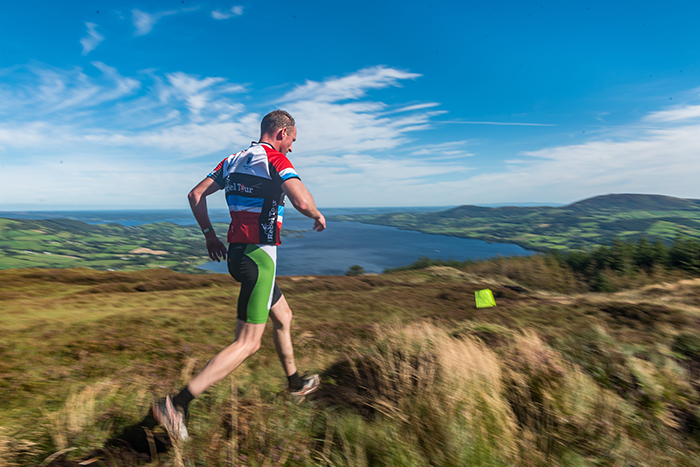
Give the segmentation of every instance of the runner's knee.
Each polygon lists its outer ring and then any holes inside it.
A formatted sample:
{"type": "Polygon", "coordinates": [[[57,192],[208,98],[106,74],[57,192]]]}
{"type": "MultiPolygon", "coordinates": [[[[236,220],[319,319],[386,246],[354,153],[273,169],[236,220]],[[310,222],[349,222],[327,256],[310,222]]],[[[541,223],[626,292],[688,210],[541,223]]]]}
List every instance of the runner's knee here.
{"type": "Polygon", "coordinates": [[[277,312],[273,312],[270,314],[271,320],[272,318],[274,328],[277,329],[288,327],[291,325],[292,318],[292,314],[291,310],[287,309],[286,311],[277,312]]]}
{"type": "Polygon", "coordinates": [[[259,350],[261,346],[261,339],[246,339],[240,343],[242,347],[245,354],[251,356],[259,350]]]}
{"type": "Polygon", "coordinates": [[[260,348],[261,346],[261,342],[262,341],[258,340],[256,341],[251,343],[248,347],[249,352],[249,356],[251,356],[257,352],[260,348]]]}

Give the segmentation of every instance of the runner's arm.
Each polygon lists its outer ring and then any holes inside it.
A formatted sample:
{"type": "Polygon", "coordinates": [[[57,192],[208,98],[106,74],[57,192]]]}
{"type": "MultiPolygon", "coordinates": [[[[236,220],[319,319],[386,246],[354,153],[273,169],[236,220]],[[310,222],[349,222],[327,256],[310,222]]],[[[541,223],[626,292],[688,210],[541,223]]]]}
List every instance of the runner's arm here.
{"type": "Polygon", "coordinates": [[[317,208],[313,198],[299,178],[291,178],[282,183],[282,189],[289,198],[294,207],[302,214],[315,220],[314,229],[320,232],[326,228],[326,221],[324,217],[317,208]]]}
{"type": "MultiPolygon", "coordinates": [[[[206,229],[212,226],[208,213],[206,197],[222,188],[211,178],[207,177],[191,190],[188,195],[188,200],[195,218],[202,230],[206,229]]],[[[207,250],[211,259],[218,262],[222,259],[226,259],[227,249],[223,242],[220,241],[212,229],[205,234],[207,250]]]]}

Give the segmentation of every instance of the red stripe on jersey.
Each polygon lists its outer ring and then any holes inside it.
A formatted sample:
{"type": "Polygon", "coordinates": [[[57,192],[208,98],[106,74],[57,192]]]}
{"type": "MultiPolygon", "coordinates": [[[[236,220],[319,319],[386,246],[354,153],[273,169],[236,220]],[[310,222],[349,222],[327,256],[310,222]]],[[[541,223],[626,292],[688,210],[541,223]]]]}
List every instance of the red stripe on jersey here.
{"type": "Polygon", "coordinates": [[[276,245],[280,245],[281,243],[281,238],[280,234],[282,229],[282,222],[277,221],[276,240],[276,245]]]}
{"type": "Polygon", "coordinates": [[[257,244],[261,243],[259,236],[260,225],[259,220],[260,213],[236,212],[231,212],[232,220],[228,230],[227,239],[228,243],[253,243],[257,244]]]}
{"type": "Polygon", "coordinates": [[[264,147],[270,162],[279,174],[282,170],[290,168],[294,170],[294,168],[292,164],[286,156],[280,152],[267,146],[268,145],[261,145],[264,147]]]}

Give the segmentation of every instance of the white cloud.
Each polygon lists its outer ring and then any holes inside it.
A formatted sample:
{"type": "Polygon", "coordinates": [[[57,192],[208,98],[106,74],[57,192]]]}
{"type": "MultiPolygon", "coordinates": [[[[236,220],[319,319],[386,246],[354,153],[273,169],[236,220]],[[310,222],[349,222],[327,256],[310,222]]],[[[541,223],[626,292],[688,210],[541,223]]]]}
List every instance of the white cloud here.
{"type": "Polygon", "coordinates": [[[18,72],[22,77],[20,84],[11,89],[0,87],[0,115],[6,113],[13,116],[13,122],[20,121],[26,118],[33,121],[45,119],[52,114],[57,115],[61,113],[61,122],[80,116],[77,112],[93,109],[106,102],[121,99],[131,94],[140,87],[140,82],[131,78],[122,77],[117,70],[102,63],[96,61],[91,64],[101,71],[102,75],[92,78],[80,69],[64,70],[49,68],[28,67],[18,72]]]}
{"type": "Polygon", "coordinates": [[[235,99],[235,95],[245,91],[244,87],[218,77],[200,77],[179,72],[166,75],[164,79],[151,73],[146,76],[124,77],[115,68],[95,60],[92,65],[102,73],[96,75],[78,68],[65,70],[36,66],[20,68],[14,73],[21,78],[5,85],[0,80],[0,118],[5,114],[13,116],[12,122],[55,118],[63,123],[74,120],[82,120],[86,123],[103,124],[116,128],[126,115],[130,125],[153,125],[154,119],[162,119],[164,114],[170,114],[174,110],[183,110],[188,119],[218,119],[241,112],[242,107],[235,99]],[[96,123],[96,119],[107,118],[107,122],[96,123]],[[85,112],[97,112],[88,118],[85,112]],[[149,121],[145,114],[152,114],[153,119],[149,121]],[[142,118],[134,118],[136,113],[142,118]]]}
{"type": "Polygon", "coordinates": [[[644,121],[655,122],[675,122],[700,117],[700,105],[689,105],[685,106],[677,107],[667,110],[660,111],[652,113],[645,118],[644,121]]]}
{"type": "Polygon", "coordinates": [[[551,126],[557,126],[557,124],[545,123],[516,122],[508,122],[486,121],[473,121],[451,120],[439,121],[439,123],[446,124],[455,124],[478,125],[485,125],[508,126],[540,126],[544,127],[551,126]]]}
{"type": "Polygon", "coordinates": [[[96,31],[97,25],[94,23],[86,22],[87,30],[88,35],[80,40],[80,42],[83,47],[82,55],[86,55],[93,50],[104,40],[104,36],[96,31]]]}
{"type": "Polygon", "coordinates": [[[454,199],[454,204],[478,204],[498,202],[571,202],[592,196],[610,193],[655,193],[694,198],[700,197],[696,175],[700,172],[700,161],[697,156],[700,152],[700,125],[685,125],[673,128],[647,130],[633,138],[618,141],[606,140],[546,149],[524,153],[530,159],[509,161],[500,172],[483,173],[463,180],[433,183],[426,204],[439,204],[441,199],[454,199]]]}
{"type": "Polygon", "coordinates": [[[377,66],[363,69],[357,72],[341,78],[329,78],[322,82],[308,81],[303,85],[298,86],[280,99],[280,102],[308,101],[327,102],[335,102],[352,99],[357,99],[365,96],[369,90],[385,88],[391,86],[400,86],[400,80],[415,79],[421,75],[382,66],[377,66]]]}
{"type": "Polygon", "coordinates": [[[207,78],[201,79],[181,72],[165,75],[172,86],[173,94],[185,101],[188,108],[196,118],[199,118],[202,110],[207,106],[211,98],[211,93],[207,90],[220,83],[224,82],[225,78],[207,78]]]}
{"type": "MultiPolygon", "coordinates": [[[[294,144],[297,151],[312,154],[322,154],[355,153],[391,149],[411,141],[407,134],[431,127],[431,118],[438,113],[434,111],[413,112],[407,115],[396,116],[386,111],[388,107],[385,103],[361,99],[370,91],[400,85],[401,80],[414,79],[420,75],[384,67],[372,67],[338,78],[330,78],[320,82],[307,81],[304,85],[296,87],[280,99],[279,103],[295,117],[299,131],[298,142],[294,144]]],[[[416,111],[424,109],[414,106],[416,111]]]]}
{"type": "Polygon", "coordinates": [[[406,112],[418,110],[423,110],[423,109],[436,107],[440,105],[439,103],[423,103],[425,104],[420,104],[412,105],[400,108],[394,111],[397,112],[406,112]]]}
{"type": "Polygon", "coordinates": [[[132,9],[132,21],[136,29],[135,36],[145,35],[151,32],[155,24],[163,17],[173,15],[179,12],[176,10],[172,10],[155,13],[152,14],[141,11],[137,9],[132,9]]]}
{"type": "Polygon", "coordinates": [[[198,164],[180,163],[173,165],[162,164],[159,160],[146,158],[137,161],[113,157],[103,157],[93,154],[43,155],[34,161],[38,169],[31,172],[31,183],[26,183],[28,176],[25,165],[4,166],[0,172],[0,187],[12,187],[12,196],[0,198],[3,205],[30,204],[35,209],[51,209],[58,205],[75,207],[80,209],[91,208],[101,209],[110,208],[187,208],[186,193],[206,175],[207,169],[198,164]]]}
{"type": "Polygon", "coordinates": [[[121,76],[116,69],[98,61],[91,62],[91,64],[100,70],[107,79],[111,80],[112,84],[112,89],[104,91],[101,94],[98,98],[92,100],[91,105],[97,105],[104,102],[116,100],[128,95],[129,95],[141,87],[141,83],[135,79],[121,76]]]}
{"type": "Polygon", "coordinates": [[[219,10],[213,10],[211,13],[212,18],[219,20],[224,20],[229,19],[236,16],[241,16],[243,13],[243,6],[234,6],[231,8],[223,12],[219,10]]]}
{"type": "MultiPolygon", "coordinates": [[[[608,139],[594,139],[582,144],[566,145],[522,153],[501,165],[501,170],[479,170],[462,164],[463,158],[472,155],[468,150],[469,141],[452,141],[415,147],[404,156],[400,147],[386,151],[381,156],[313,157],[296,162],[321,206],[434,205],[459,204],[479,204],[505,202],[570,202],[605,193],[655,193],[700,199],[700,189],[696,177],[700,170],[700,125],[697,121],[697,107],[683,106],[653,112],[641,119],[640,124],[607,129],[608,139]]],[[[477,164],[487,155],[469,160],[477,164]]]]}
{"type": "Polygon", "coordinates": [[[430,156],[431,160],[442,159],[455,159],[474,156],[474,154],[464,149],[470,142],[462,139],[461,141],[453,141],[430,145],[424,145],[417,149],[413,150],[410,154],[414,156],[430,156]]]}
{"type": "Polygon", "coordinates": [[[69,154],[72,148],[81,152],[87,148],[101,154],[125,150],[135,153],[152,152],[162,159],[166,154],[179,158],[194,157],[221,151],[232,151],[248,143],[259,127],[259,114],[248,110],[234,98],[246,89],[221,77],[199,77],[179,72],[168,74],[163,78],[151,75],[139,79],[121,76],[117,70],[101,62],[92,62],[100,74],[92,77],[79,69],[63,70],[51,68],[27,67],[15,71],[22,76],[21,85],[9,88],[0,82],[0,150],[22,150],[28,154],[28,164],[33,156],[44,152],[47,147],[58,154],[69,154]],[[154,80],[150,86],[144,86],[144,78],[154,80]]]}
{"type": "MultiPolygon", "coordinates": [[[[296,159],[292,154],[292,160],[305,183],[316,198],[317,203],[321,206],[386,206],[419,205],[422,199],[430,199],[433,183],[429,179],[443,177],[451,177],[457,174],[465,177],[470,168],[458,163],[436,163],[431,159],[408,159],[398,156],[373,156],[364,154],[348,154],[340,156],[309,156],[303,155],[296,159]]],[[[443,201],[437,204],[447,204],[443,201]]]]}
{"type": "Polygon", "coordinates": [[[103,147],[137,148],[141,150],[156,151],[153,153],[162,159],[167,153],[179,160],[215,153],[228,154],[235,151],[248,144],[251,138],[258,132],[260,115],[251,113],[243,116],[235,122],[209,122],[201,124],[191,123],[146,131],[132,132],[115,132],[111,131],[95,132],[84,136],[84,141],[103,147]]]}
{"type": "MultiPolygon", "coordinates": [[[[387,103],[367,97],[371,91],[396,86],[418,75],[376,66],[346,76],[301,84],[287,93],[277,102],[296,117],[299,133],[291,159],[321,206],[433,205],[511,202],[568,202],[610,192],[662,193],[676,196],[700,197],[697,179],[700,168],[700,124],[693,106],[662,109],[641,119],[639,124],[606,130],[607,139],[520,153],[502,163],[488,154],[473,155],[470,147],[479,142],[462,138],[430,144],[416,144],[418,132],[434,127],[438,114],[435,103],[387,103]],[[478,169],[489,157],[488,166],[500,163],[500,170],[478,169]]],[[[53,191],[64,205],[95,189],[88,202],[107,206],[116,197],[123,206],[138,206],[141,198],[149,198],[154,205],[173,206],[171,199],[179,198],[226,154],[242,148],[258,136],[260,116],[270,108],[253,107],[240,97],[247,89],[222,77],[199,76],[178,72],[159,75],[154,71],[127,78],[103,62],[93,62],[94,70],[17,67],[0,79],[0,187],[7,193],[24,193],[30,200],[50,199],[53,191]],[[40,167],[57,176],[40,179],[43,187],[24,190],[22,174],[33,173],[40,167]],[[149,192],[143,173],[162,175],[170,180],[149,192]],[[109,196],[96,193],[103,184],[109,196]],[[67,163],[55,167],[59,158],[67,163]],[[91,158],[105,163],[93,165],[91,158]]]]}
{"type": "MultiPolygon", "coordinates": [[[[261,112],[242,103],[239,97],[247,88],[221,77],[204,77],[175,72],[159,76],[152,70],[133,77],[122,76],[116,69],[101,62],[93,62],[98,75],[78,69],[63,70],[46,67],[27,67],[13,71],[22,75],[21,85],[5,85],[0,80],[0,162],[7,190],[15,190],[9,182],[20,173],[51,165],[58,160],[75,160],[77,154],[85,154],[81,163],[91,168],[90,158],[112,161],[115,169],[90,171],[81,169],[67,174],[68,163],[55,167],[60,179],[45,184],[32,200],[48,199],[51,190],[57,190],[56,203],[71,204],[69,198],[84,196],[90,190],[76,191],[74,185],[84,178],[85,187],[105,187],[104,193],[121,193],[121,204],[139,205],[141,201],[133,193],[146,188],[133,188],[131,173],[167,173],[176,182],[162,189],[174,197],[191,188],[190,177],[200,178],[225,155],[240,149],[258,136],[261,112]],[[209,155],[208,162],[194,170],[187,159],[209,155]],[[53,155],[50,163],[39,162],[49,153],[53,155]]],[[[323,98],[317,99],[302,85],[284,97],[284,106],[297,118],[300,135],[294,150],[303,156],[294,160],[313,181],[316,174],[326,172],[345,190],[378,178],[378,172],[391,172],[381,177],[374,189],[378,194],[384,182],[399,186],[406,181],[413,183],[435,175],[464,171],[464,167],[451,161],[412,156],[413,161],[385,156],[386,152],[410,141],[410,134],[429,127],[434,105],[412,104],[412,110],[384,113],[390,107],[385,103],[363,99],[370,90],[399,85],[399,80],[414,79],[417,75],[381,67],[377,67],[318,83],[323,98]]],[[[93,194],[90,203],[108,202],[105,194],[93,194]]]]}
{"type": "Polygon", "coordinates": [[[21,125],[0,125],[0,150],[10,148],[36,148],[42,146],[46,146],[56,142],[53,138],[56,134],[55,127],[44,122],[37,121],[29,124],[21,125]]]}

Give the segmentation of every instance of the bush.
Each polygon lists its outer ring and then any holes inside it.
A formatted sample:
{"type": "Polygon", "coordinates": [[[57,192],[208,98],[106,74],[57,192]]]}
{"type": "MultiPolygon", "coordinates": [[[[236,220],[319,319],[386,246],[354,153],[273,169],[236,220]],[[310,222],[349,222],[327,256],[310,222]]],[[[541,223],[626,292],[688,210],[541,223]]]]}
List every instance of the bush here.
{"type": "Polygon", "coordinates": [[[672,347],[673,350],[678,353],[691,360],[696,360],[700,361],[700,335],[695,333],[685,332],[677,336],[674,340],[672,347]]]}
{"type": "Polygon", "coordinates": [[[358,265],[352,265],[347,271],[344,275],[351,276],[359,276],[365,274],[365,271],[363,267],[358,265]]]}

